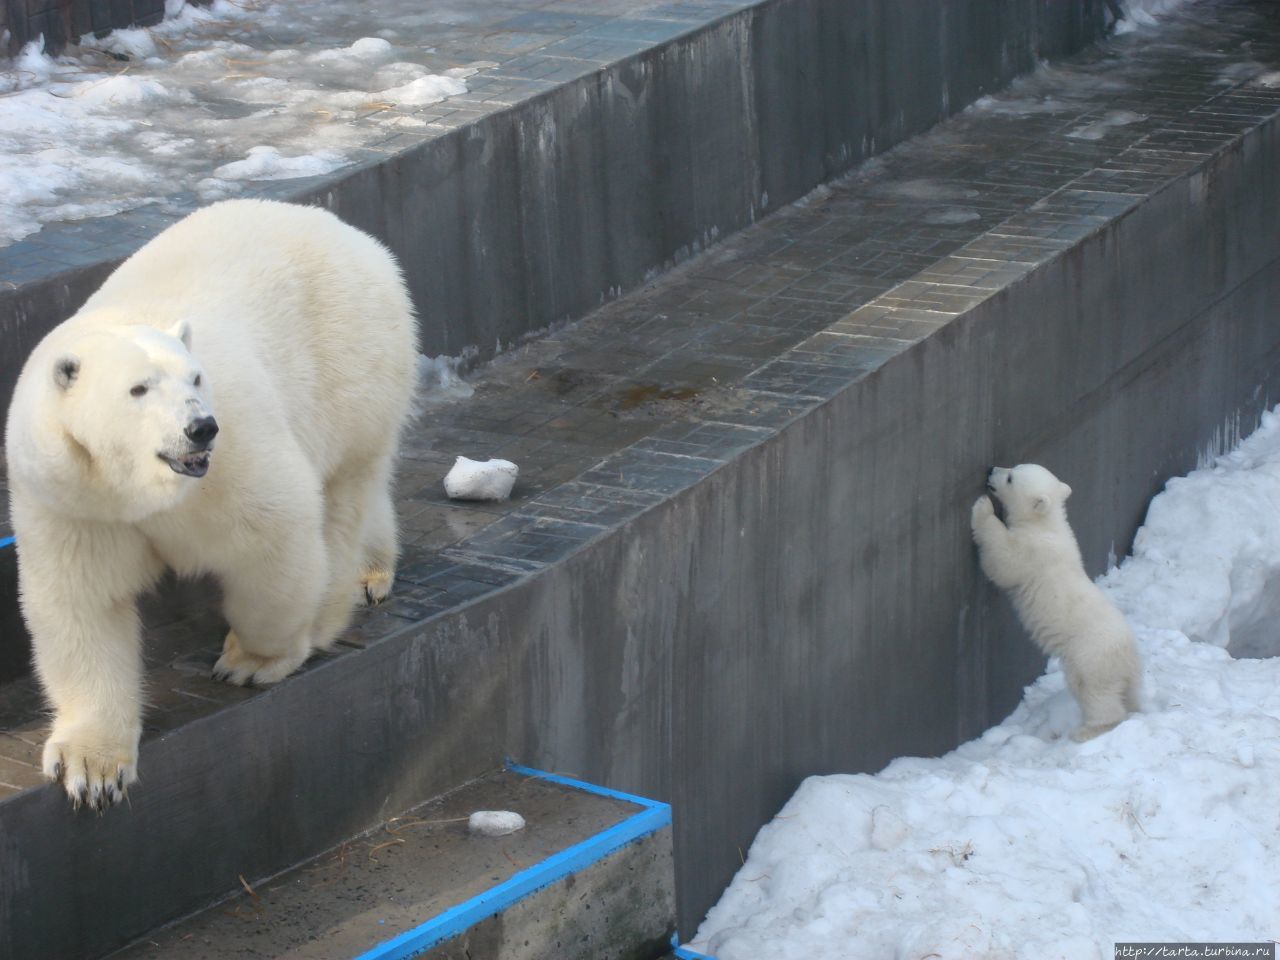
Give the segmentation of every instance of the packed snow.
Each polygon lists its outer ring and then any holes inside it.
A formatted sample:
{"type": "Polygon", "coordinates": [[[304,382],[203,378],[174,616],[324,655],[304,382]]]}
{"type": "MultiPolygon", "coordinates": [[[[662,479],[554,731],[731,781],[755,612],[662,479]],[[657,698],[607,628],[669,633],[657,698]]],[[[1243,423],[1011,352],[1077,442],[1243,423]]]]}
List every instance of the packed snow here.
{"type": "Polygon", "coordinates": [[[477,461],[459,455],[443,481],[446,494],[450,499],[485,501],[502,501],[509,497],[518,475],[518,466],[510,461],[501,459],[491,459],[484,461],[477,461]]]}
{"type": "Polygon", "coordinates": [[[468,829],[472,834],[495,837],[508,835],[524,828],[526,824],[525,820],[520,814],[510,811],[476,811],[469,816],[468,829]]]}
{"type": "Polygon", "coordinates": [[[155,27],[115,31],[99,41],[89,37],[57,58],[46,57],[34,41],[12,60],[0,58],[0,246],[23,238],[50,222],[108,215],[192,191],[203,203],[239,194],[248,180],[288,179],[326,174],[341,167],[360,148],[401,131],[425,128],[421,108],[467,91],[466,78],[491,63],[446,64],[421,42],[434,35],[430,26],[456,21],[448,6],[400,0],[377,0],[359,7],[360,22],[374,34],[349,41],[342,34],[357,28],[350,5],[286,0],[216,0],[207,8],[168,0],[172,16],[155,27]]]}
{"type": "Polygon", "coordinates": [[[837,960],[971,960],[977,958],[1100,960],[1112,957],[1113,942],[1266,941],[1280,936],[1280,804],[1280,532],[1280,407],[1249,439],[1208,466],[1171,482],[1152,502],[1130,558],[1098,581],[1137,632],[1145,669],[1144,710],[1090,743],[1075,744],[1065,736],[1080,720],[1055,660],[1008,720],[942,758],[899,758],[878,774],[811,777],[757,837],[743,867],[690,946],[723,960],[837,960]]]}

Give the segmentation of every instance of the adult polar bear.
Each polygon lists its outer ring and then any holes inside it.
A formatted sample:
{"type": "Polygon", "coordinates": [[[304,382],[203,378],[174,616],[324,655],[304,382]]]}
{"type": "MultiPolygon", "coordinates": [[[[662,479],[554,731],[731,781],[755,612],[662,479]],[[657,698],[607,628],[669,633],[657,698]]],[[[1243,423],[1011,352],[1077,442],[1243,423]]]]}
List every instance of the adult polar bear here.
{"type": "Polygon", "coordinates": [[[347,623],[361,586],[374,603],[389,593],[398,549],[390,477],[401,428],[409,415],[415,378],[416,322],[398,265],[382,244],[319,208],[237,199],[200,210],[163,232],[120,266],[79,311],[42,339],[23,367],[9,412],[6,440],[22,609],[33,638],[36,670],[55,714],[42,759],[46,775],[62,781],[73,802],[101,807],[120,800],[135,778],[143,699],[140,624],[134,602],[169,566],[180,575],[214,574],[221,580],[229,632],[214,674],[238,683],[279,681],[336,638],[347,623]]]}

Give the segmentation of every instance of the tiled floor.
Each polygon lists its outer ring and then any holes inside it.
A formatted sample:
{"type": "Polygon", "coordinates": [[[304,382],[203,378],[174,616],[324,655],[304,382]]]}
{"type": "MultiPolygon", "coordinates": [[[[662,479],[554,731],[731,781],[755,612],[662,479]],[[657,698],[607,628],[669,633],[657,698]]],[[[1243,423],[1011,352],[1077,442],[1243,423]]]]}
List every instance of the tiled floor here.
{"type": "MultiPolygon", "coordinates": [[[[1280,87],[1241,78],[1226,68],[1246,61],[1255,75],[1280,69],[1280,4],[1225,2],[1199,5],[1154,42],[1137,34],[1017,84],[1012,90],[885,155],[859,173],[752,227],[654,283],[489,364],[476,376],[474,398],[430,410],[405,444],[399,506],[406,547],[396,594],[380,608],[360,614],[336,656],[538,570],[688,486],[1134,205],[1280,110],[1280,87]],[[492,506],[447,502],[439,481],[458,454],[512,458],[523,471],[511,502],[492,506]],[[1122,111],[1141,117],[1124,125],[1102,125],[1098,140],[1072,134],[1122,111]]],[[[149,616],[150,730],[170,730],[190,718],[255,694],[207,679],[224,628],[198,599],[208,592],[191,586],[155,605],[149,616]]],[[[34,684],[27,678],[0,687],[0,794],[34,783],[40,719],[34,684]]]]}

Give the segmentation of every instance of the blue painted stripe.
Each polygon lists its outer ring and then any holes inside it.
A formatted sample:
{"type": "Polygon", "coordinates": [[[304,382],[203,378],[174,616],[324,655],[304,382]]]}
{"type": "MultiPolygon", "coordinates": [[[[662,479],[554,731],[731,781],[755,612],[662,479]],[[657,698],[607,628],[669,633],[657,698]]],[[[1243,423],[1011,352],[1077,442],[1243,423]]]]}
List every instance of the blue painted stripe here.
{"type": "Polygon", "coordinates": [[[673,948],[673,956],[682,960],[715,960],[717,959],[709,955],[702,954],[680,945],[678,933],[672,935],[671,944],[673,948]]]}
{"type": "Polygon", "coordinates": [[[0,538],[0,549],[11,546],[15,543],[15,538],[11,536],[8,537],[0,538]]]}
{"type": "Polygon", "coordinates": [[[666,808],[667,804],[567,777],[533,769],[508,761],[507,769],[511,772],[560,784],[582,791],[618,800],[639,806],[653,808],[666,808]]]}
{"type": "Polygon", "coordinates": [[[377,946],[359,956],[356,960],[407,960],[465,931],[479,922],[498,913],[525,897],[588,866],[632,842],[670,825],[672,813],[668,804],[637,798],[510,764],[511,771],[560,783],[590,792],[619,798],[642,807],[640,812],[597,834],[514,875],[504,882],[377,946]]]}

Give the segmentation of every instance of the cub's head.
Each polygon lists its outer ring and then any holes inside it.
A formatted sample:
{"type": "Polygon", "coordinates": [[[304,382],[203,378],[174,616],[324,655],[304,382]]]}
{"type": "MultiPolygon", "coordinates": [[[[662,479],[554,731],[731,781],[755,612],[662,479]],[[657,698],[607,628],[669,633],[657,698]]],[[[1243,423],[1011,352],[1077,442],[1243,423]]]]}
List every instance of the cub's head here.
{"type": "Polygon", "coordinates": [[[1010,468],[995,467],[990,471],[987,484],[988,488],[1001,503],[1007,519],[1014,523],[1060,514],[1071,492],[1071,488],[1042,466],[1034,464],[1023,464],[1010,468]]]}
{"type": "Polygon", "coordinates": [[[41,352],[44,369],[24,370],[24,377],[44,378],[40,437],[32,437],[45,458],[66,462],[45,463],[50,481],[74,480],[88,498],[116,504],[119,512],[138,518],[176,504],[208,470],[218,425],[212,413],[203,369],[191,352],[190,328],[183,322],[167,331],[144,325],[94,327],[57,339],[41,352]]]}

